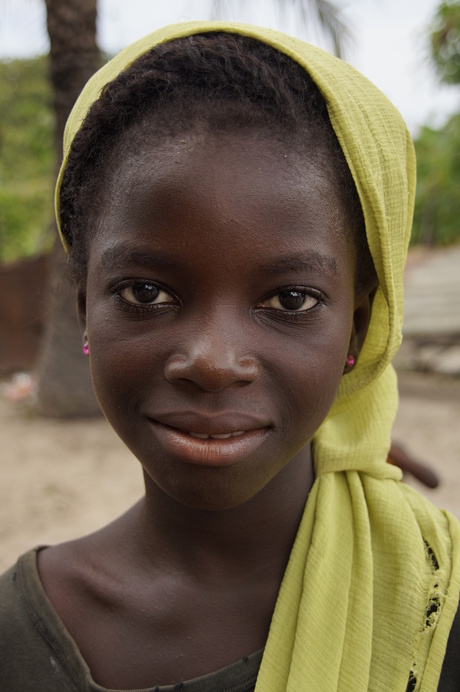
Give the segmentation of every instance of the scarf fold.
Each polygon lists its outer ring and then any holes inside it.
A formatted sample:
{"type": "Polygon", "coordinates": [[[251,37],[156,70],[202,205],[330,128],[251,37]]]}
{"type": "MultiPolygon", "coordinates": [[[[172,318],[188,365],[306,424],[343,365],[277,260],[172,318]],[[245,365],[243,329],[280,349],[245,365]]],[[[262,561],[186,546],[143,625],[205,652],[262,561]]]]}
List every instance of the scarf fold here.
{"type": "Polygon", "coordinates": [[[191,22],[165,27],[127,47],[88,82],[69,117],[64,138],[64,158],[56,189],[56,212],[59,226],[59,191],[71,144],[92,103],[97,99],[103,87],[139,57],[159,43],[194,34],[221,31],[245,35],[259,40],[290,56],[308,71],[327,101],[330,119],[351,170],[364,212],[368,242],[379,280],[368,334],[356,368],[343,379],[335,403],[313,440],[316,480],[310,494],[277,601],[257,683],[256,692],[306,691],[327,692],[405,691],[411,677],[414,692],[436,692],[450,629],[457,609],[460,586],[460,526],[452,516],[437,509],[400,481],[400,471],[386,463],[392,426],[398,405],[397,382],[391,361],[400,343],[403,312],[403,273],[412,219],[415,184],[415,158],[410,137],[400,114],[377,88],[348,64],[311,45],[278,32],[249,25],[220,22],[191,22]]]}

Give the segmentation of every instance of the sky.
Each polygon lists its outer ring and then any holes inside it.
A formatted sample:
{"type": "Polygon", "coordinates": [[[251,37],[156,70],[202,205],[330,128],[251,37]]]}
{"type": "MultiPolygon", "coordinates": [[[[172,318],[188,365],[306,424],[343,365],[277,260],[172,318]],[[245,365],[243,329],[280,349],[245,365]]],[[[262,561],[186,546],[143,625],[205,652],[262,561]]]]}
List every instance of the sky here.
{"type": "MultiPolygon", "coordinates": [[[[352,29],[354,37],[347,51],[346,59],[378,86],[398,107],[414,135],[424,123],[434,126],[442,125],[450,113],[460,110],[460,88],[440,86],[429,64],[428,53],[427,29],[440,0],[335,0],[352,29]]],[[[210,18],[210,0],[99,0],[98,39],[100,47],[105,51],[113,54],[129,43],[149,32],[166,24],[182,21],[210,18]]],[[[27,57],[46,52],[48,48],[44,0],[0,0],[0,58],[27,57]]],[[[253,23],[283,30],[328,49],[330,45],[318,31],[303,29],[294,13],[281,18],[273,0],[227,0],[225,14],[219,18],[253,23]]]]}

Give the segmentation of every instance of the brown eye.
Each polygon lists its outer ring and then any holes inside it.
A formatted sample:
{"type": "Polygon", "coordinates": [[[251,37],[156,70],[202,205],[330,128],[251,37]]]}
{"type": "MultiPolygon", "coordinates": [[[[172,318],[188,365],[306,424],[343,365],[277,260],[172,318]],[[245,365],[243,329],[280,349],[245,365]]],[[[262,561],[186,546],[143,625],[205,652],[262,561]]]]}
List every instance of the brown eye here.
{"type": "Polygon", "coordinates": [[[260,307],[276,309],[280,311],[299,312],[305,312],[314,307],[318,304],[319,299],[305,290],[295,289],[284,289],[262,303],[260,307]]]}
{"type": "Polygon", "coordinates": [[[138,305],[149,305],[163,303],[170,303],[174,302],[174,298],[171,295],[154,284],[146,282],[138,282],[122,289],[119,294],[127,303],[138,305]]]}
{"type": "Polygon", "coordinates": [[[281,291],[278,295],[278,299],[281,307],[287,310],[298,310],[304,306],[307,296],[305,292],[294,290],[288,290],[286,291],[281,291]]]}
{"type": "Polygon", "coordinates": [[[143,283],[145,284],[136,284],[131,287],[131,293],[136,302],[142,303],[146,304],[154,301],[158,297],[159,291],[157,287],[151,284],[143,283]]]}

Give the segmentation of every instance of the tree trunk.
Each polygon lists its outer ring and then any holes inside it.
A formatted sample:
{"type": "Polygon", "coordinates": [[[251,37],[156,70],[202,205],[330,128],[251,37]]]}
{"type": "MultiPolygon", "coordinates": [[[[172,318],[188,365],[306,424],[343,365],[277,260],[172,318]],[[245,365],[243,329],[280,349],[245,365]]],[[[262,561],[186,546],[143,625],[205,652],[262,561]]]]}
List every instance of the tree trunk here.
{"type": "MultiPolygon", "coordinates": [[[[56,241],[53,251],[49,298],[49,310],[38,370],[39,388],[37,408],[42,415],[60,417],[92,416],[100,411],[93,392],[87,359],[82,353],[82,341],[77,320],[75,288],[67,277],[66,257],[59,241],[56,241]]],[[[97,0],[45,0],[47,9],[47,25],[50,41],[50,73],[54,96],[54,108],[56,120],[56,140],[57,161],[61,162],[63,131],[70,111],[84,85],[100,65],[100,54],[96,41],[96,28],[97,0]]]]}

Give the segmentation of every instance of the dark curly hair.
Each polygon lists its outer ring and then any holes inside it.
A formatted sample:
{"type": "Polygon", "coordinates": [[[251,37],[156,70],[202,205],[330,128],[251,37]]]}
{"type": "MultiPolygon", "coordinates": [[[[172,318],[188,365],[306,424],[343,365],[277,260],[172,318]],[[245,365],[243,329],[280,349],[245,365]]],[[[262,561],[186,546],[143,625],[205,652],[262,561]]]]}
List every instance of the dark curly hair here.
{"type": "Polygon", "coordinates": [[[334,180],[350,220],[350,229],[357,257],[357,286],[363,285],[372,279],[375,273],[367,244],[362,210],[354,182],[329,118],[325,100],[318,88],[302,67],[286,55],[255,39],[221,32],[213,32],[179,39],[159,45],[139,58],[104,88],[99,98],[92,106],[72,144],[61,187],[60,208],[62,231],[70,248],[69,263],[76,280],[85,277],[91,230],[100,210],[104,187],[113,167],[107,165],[116,151],[116,161],[123,161],[127,131],[135,138],[135,127],[148,118],[157,140],[200,125],[210,132],[228,132],[251,129],[261,130],[320,161],[324,169],[334,180]]]}

